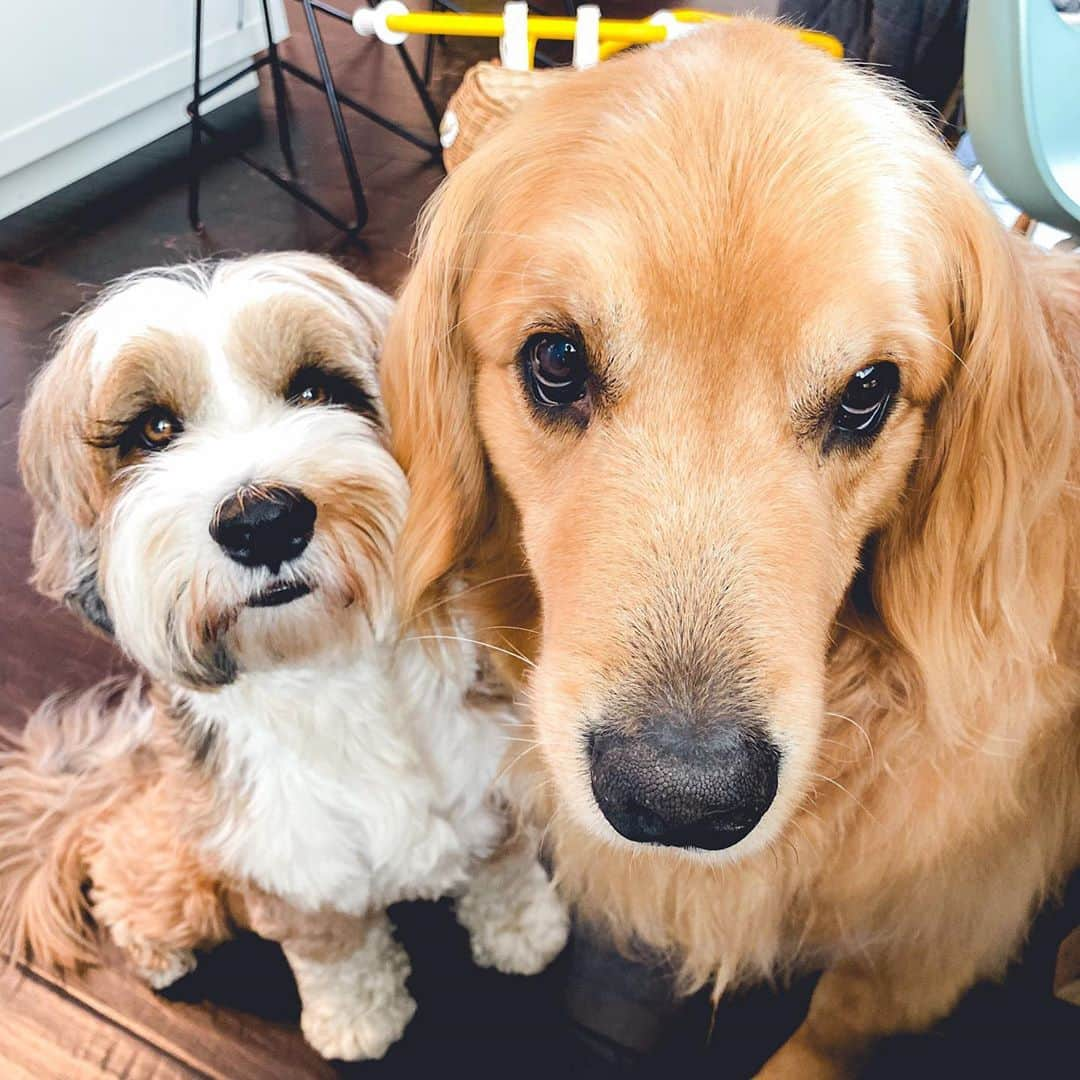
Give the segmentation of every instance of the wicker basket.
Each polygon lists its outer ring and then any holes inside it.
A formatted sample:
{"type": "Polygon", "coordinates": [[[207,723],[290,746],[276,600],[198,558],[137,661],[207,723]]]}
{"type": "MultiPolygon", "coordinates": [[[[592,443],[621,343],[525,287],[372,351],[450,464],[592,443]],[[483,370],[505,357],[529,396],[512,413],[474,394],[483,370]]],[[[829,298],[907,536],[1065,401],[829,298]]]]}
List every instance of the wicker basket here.
{"type": "Polygon", "coordinates": [[[443,147],[443,159],[446,170],[450,172],[473,151],[478,144],[504,123],[522,102],[553,76],[550,70],[515,71],[503,68],[496,62],[485,61],[475,65],[466,72],[460,85],[451,98],[440,126],[440,140],[443,147]]]}

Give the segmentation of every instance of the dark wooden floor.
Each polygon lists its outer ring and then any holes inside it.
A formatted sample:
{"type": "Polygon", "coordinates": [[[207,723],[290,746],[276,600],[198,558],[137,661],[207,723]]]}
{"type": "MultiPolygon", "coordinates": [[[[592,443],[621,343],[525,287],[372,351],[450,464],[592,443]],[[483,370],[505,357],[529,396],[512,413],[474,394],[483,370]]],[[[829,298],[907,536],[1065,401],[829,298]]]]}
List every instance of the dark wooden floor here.
{"type": "MultiPolygon", "coordinates": [[[[0,674],[0,740],[20,727],[27,711],[56,688],[89,684],[124,665],[115,653],[28,589],[29,509],[16,477],[16,423],[29,377],[48,353],[50,332],[101,283],[138,267],[196,256],[299,247],[334,252],[361,276],[391,290],[405,271],[416,211],[442,178],[441,169],[412,147],[363,120],[349,121],[372,212],[360,245],[342,250],[335,230],[238,162],[226,157],[208,168],[203,187],[204,234],[194,235],[186,223],[181,136],[166,139],[114,168],[0,224],[0,674]]],[[[160,1079],[178,1077],[259,1078],[332,1076],[336,1071],[308,1049],[296,1031],[296,993],[279,952],[252,940],[240,940],[209,956],[168,1000],[142,987],[115,963],[64,981],[39,971],[7,968],[0,973],[0,1077],[42,1080],[111,1076],[160,1079]]],[[[470,968],[465,940],[445,909],[427,905],[394,913],[414,962],[413,988],[422,1008],[406,1040],[381,1065],[354,1067],[354,1075],[414,1077],[442,1068],[475,1076],[598,1076],[603,1066],[568,1030],[561,1004],[568,960],[537,980],[513,980],[470,968]]],[[[881,1075],[938,1074],[970,1060],[970,1047],[991,1045],[981,1075],[1014,1075],[1013,1069],[1066,1076],[1078,1050],[1072,1042],[1059,1071],[1028,1067],[1048,1047],[1056,1061],[1064,1014],[1039,1012],[1027,1026],[1008,1027],[1034,997],[1032,965],[1046,977],[1062,927],[1058,923],[1036,940],[1041,951],[990,1007],[976,1003],[948,1032],[895,1049],[881,1075]]],[[[765,991],[725,1006],[707,1051],[708,1003],[693,1002],[675,1024],[665,1050],[646,1071],[695,1075],[747,1075],[798,1019],[808,988],[778,997],[765,991]]],[[[428,136],[431,130],[393,52],[329,24],[326,29],[342,87],[428,136]]],[[[290,104],[300,172],[344,216],[350,201],[323,101],[314,91],[295,85],[290,104]]],[[[260,126],[274,131],[266,87],[258,97],[223,109],[221,120],[243,142],[260,126]]],[[[468,62],[491,51],[461,44],[439,54],[434,93],[443,101],[468,62]]],[[[313,69],[311,52],[298,35],[285,46],[286,54],[313,69]]],[[[604,8],[609,15],[651,11],[651,4],[628,0],[604,8]]],[[[257,152],[273,163],[276,146],[256,133],[257,152]]]]}

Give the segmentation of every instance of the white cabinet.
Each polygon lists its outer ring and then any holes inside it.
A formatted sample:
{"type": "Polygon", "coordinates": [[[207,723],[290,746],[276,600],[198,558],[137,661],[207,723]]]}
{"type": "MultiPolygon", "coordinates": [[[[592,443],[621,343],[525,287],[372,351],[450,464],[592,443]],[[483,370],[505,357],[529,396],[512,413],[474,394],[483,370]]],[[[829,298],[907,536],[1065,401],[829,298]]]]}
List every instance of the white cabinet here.
{"type": "MultiPolygon", "coordinates": [[[[4,0],[0,5],[0,219],[185,124],[193,71],[194,0],[4,0]]],[[[238,70],[266,46],[261,0],[204,0],[203,88],[238,70]]],[[[254,74],[233,85],[203,108],[212,108],[256,86],[254,74]]],[[[269,0],[277,39],[288,33],[282,0],[269,0]]]]}

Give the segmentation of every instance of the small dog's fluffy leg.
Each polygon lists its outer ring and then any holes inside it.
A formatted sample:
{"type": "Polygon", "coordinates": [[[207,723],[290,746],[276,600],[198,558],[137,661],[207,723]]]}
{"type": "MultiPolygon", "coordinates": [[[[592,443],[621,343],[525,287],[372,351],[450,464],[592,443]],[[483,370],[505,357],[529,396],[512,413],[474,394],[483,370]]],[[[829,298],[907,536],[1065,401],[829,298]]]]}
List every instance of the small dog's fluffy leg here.
{"type": "Polygon", "coordinates": [[[233,917],[263,937],[280,943],[294,974],[301,1000],[301,1028],[309,1043],[325,1058],[345,1060],[379,1059],[400,1038],[417,1007],[404,985],[411,969],[406,952],[394,938],[392,925],[383,911],[364,917],[343,914],[324,908],[314,911],[300,910],[282,898],[248,887],[233,897],[233,917]]]}
{"type": "Polygon", "coordinates": [[[532,975],[542,971],[566,945],[570,922],[566,909],[538,859],[532,836],[524,834],[518,836],[478,868],[457,904],[457,919],[469,932],[474,960],[480,966],[491,967],[508,974],[532,975]]]}
{"type": "Polygon", "coordinates": [[[314,956],[301,945],[282,944],[295,977],[302,1003],[301,1026],[307,1041],[325,1058],[351,1061],[382,1058],[390,1047],[401,1038],[417,1007],[405,986],[410,970],[408,955],[394,938],[392,925],[384,913],[370,919],[357,922],[357,934],[353,949],[335,957],[314,956]]]}

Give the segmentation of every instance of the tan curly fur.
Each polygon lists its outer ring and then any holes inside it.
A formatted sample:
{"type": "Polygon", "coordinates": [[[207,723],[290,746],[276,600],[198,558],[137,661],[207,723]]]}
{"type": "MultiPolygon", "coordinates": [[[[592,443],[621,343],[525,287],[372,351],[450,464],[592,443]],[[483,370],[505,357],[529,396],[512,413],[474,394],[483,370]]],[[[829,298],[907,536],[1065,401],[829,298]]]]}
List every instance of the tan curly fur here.
{"type": "Polygon", "coordinates": [[[152,701],[149,687],[141,678],[116,677],[82,693],[52,697],[30,718],[19,748],[0,755],[0,871],[6,890],[0,904],[0,939],[13,956],[29,956],[45,967],[68,969],[95,961],[97,954],[96,934],[89,916],[106,927],[147,976],[169,963],[178,951],[217,943],[227,936],[226,912],[215,876],[193,850],[190,838],[209,817],[211,796],[173,732],[167,709],[152,701]],[[82,886],[88,878],[96,883],[87,895],[82,886]]]}

